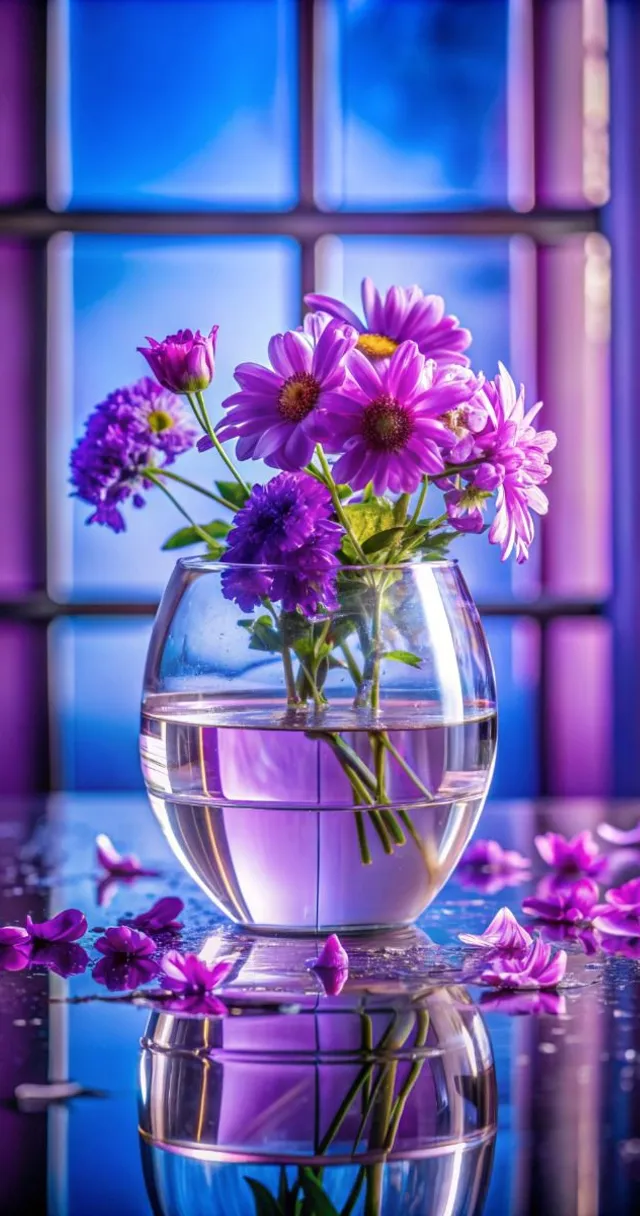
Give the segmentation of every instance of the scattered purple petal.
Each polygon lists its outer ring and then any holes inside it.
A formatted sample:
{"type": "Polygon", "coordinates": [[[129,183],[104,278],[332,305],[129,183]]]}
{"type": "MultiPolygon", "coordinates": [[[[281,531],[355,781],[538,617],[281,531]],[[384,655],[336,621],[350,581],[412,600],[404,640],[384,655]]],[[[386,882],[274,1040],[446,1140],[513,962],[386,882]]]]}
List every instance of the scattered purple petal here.
{"type": "Polygon", "coordinates": [[[17,972],[26,969],[30,962],[31,944],[30,942],[16,945],[8,945],[0,946],[0,972],[17,972]]]}
{"type": "Polygon", "coordinates": [[[628,846],[640,845],[640,820],[635,828],[626,830],[617,828],[613,825],[606,823],[601,823],[597,828],[598,835],[607,842],[615,846],[630,847],[628,846]]]}
{"type": "Polygon", "coordinates": [[[530,860],[514,850],[504,850],[497,841],[479,839],[469,846],[463,855],[459,864],[463,867],[501,874],[513,871],[529,870],[531,865],[530,860]]]}
{"type": "Polygon", "coordinates": [[[120,855],[107,835],[101,833],[96,839],[97,858],[100,865],[110,876],[128,878],[140,876],[155,876],[158,872],[144,867],[136,855],[120,855]]]}
{"type": "Polygon", "coordinates": [[[599,936],[599,941],[601,948],[605,953],[619,955],[632,959],[640,959],[640,933],[637,937],[624,938],[616,934],[610,935],[604,934],[599,936]]]}
{"type": "Polygon", "coordinates": [[[131,926],[148,934],[176,933],[182,929],[182,924],[174,919],[184,910],[184,903],[180,898],[170,896],[159,899],[149,910],[131,918],[128,922],[131,926]]]}
{"type": "Polygon", "coordinates": [[[133,958],[143,958],[148,957],[154,953],[157,947],[153,939],[146,934],[136,929],[126,926],[109,927],[95,943],[96,950],[104,955],[118,955],[133,958]]]}
{"type": "Polygon", "coordinates": [[[532,946],[533,938],[517,920],[509,908],[503,907],[496,914],[487,928],[479,935],[464,933],[457,935],[464,944],[477,948],[499,952],[505,954],[518,954],[527,950],[532,946]]]}
{"type": "Polygon", "coordinates": [[[327,938],[320,953],[312,965],[314,968],[333,969],[349,968],[349,960],[347,952],[341,943],[338,936],[334,933],[327,938]]]}
{"type": "Polygon", "coordinates": [[[162,974],[161,981],[164,988],[182,996],[200,996],[211,992],[224,981],[232,969],[234,963],[230,960],[222,960],[211,966],[196,954],[183,954],[176,950],[172,950],[165,955],[161,963],[162,974]]]}
{"type": "Polygon", "coordinates": [[[598,936],[590,926],[582,927],[556,922],[540,922],[540,934],[544,941],[556,943],[564,943],[568,942],[576,944],[586,956],[592,956],[598,953],[598,936]]]}
{"type": "Polygon", "coordinates": [[[604,895],[605,902],[596,906],[594,910],[593,925],[600,932],[606,935],[631,938],[640,936],[640,878],[636,878],[616,888],[612,888],[604,895]]]}
{"type": "Polygon", "coordinates": [[[543,861],[555,870],[567,874],[587,874],[595,877],[607,866],[607,859],[599,853],[599,847],[588,828],[570,839],[558,833],[549,832],[535,837],[535,845],[543,861]]]}
{"type": "Polygon", "coordinates": [[[84,948],[76,943],[65,941],[35,943],[30,959],[30,966],[35,967],[45,967],[63,978],[84,973],[89,963],[89,956],[84,948]]]}
{"type": "Polygon", "coordinates": [[[487,992],[482,994],[479,1004],[484,1012],[496,1012],[514,1016],[538,1015],[543,1014],[554,1016],[564,1016],[566,1012],[566,1000],[564,995],[546,990],[530,990],[518,992],[487,992]]]}
{"type": "Polygon", "coordinates": [[[17,926],[4,926],[0,928],[0,947],[19,947],[21,943],[27,948],[31,939],[27,929],[17,926]]]}
{"type": "Polygon", "coordinates": [[[158,963],[147,957],[131,957],[113,954],[105,956],[96,963],[93,969],[92,976],[95,981],[105,986],[110,991],[133,991],[157,976],[160,970],[158,963]]]}
{"type": "Polygon", "coordinates": [[[71,908],[61,912],[49,920],[36,924],[28,914],[26,918],[26,930],[32,940],[36,942],[47,942],[56,943],[73,942],[82,938],[87,931],[87,919],[80,910],[71,908]]]}
{"type": "Polygon", "coordinates": [[[481,974],[481,982],[491,986],[517,990],[555,988],[565,976],[567,961],[567,953],[563,950],[554,952],[552,947],[546,944],[538,937],[525,954],[497,958],[493,960],[491,967],[481,974]]]}
{"type": "Polygon", "coordinates": [[[598,885],[591,879],[586,877],[559,887],[547,878],[543,878],[537,887],[535,896],[523,899],[522,908],[525,913],[542,921],[576,924],[589,922],[599,897],[598,885]]]}

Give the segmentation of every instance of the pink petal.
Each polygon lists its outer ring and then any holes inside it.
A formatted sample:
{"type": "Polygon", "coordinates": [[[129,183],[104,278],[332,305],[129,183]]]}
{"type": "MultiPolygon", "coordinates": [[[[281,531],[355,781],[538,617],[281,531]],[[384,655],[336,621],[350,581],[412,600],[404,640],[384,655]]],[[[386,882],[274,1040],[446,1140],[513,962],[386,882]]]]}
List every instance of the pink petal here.
{"type": "Polygon", "coordinates": [[[533,939],[526,929],[520,925],[509,908],[503,907],[498,912],[482,935],[464,934],[458,934],[459,939],[466,944],[477,948],[516,951],[521,951],[527,949],[531,946],[533,939]]]}
{"type": "Polygon", "coordinates": [[[625,830],[617,828],[607,823],[601,823],[597,829],[598,835],[607,842],[617,846],[632,846],[640,843],[640,820],[635,828],[625,830]]]}
{"type": "Polygon", "coordinates": [[[349,960],[347,952],[342,945],[337,934],[331,934],[327,939],[323,947],[315,961],[314,967],[327,969],[336,968],[348,968],[349,960]]]}

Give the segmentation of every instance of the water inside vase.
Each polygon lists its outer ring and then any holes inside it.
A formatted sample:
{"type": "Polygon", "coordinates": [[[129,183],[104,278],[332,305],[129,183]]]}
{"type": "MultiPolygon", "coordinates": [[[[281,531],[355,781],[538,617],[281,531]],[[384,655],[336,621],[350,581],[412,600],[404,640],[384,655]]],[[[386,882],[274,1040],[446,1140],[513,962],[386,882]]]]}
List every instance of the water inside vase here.
{"type": "Polygon", "coordinates": [[[199,884],[228,915],[241,923],[298,932],[407,924],[417,917],[446,881],[472,833],[486,796],[495,754],[496,718],[493,707],[468,705],[460,721],[446,722],[428,702],[390,701],[377,714],[337,703],[322,712],[283,709],[282,703],[268,698],[237,701],[177,692],[146,697],[140,734],[142,766],[151,804],[176,855],[199,884]]]}

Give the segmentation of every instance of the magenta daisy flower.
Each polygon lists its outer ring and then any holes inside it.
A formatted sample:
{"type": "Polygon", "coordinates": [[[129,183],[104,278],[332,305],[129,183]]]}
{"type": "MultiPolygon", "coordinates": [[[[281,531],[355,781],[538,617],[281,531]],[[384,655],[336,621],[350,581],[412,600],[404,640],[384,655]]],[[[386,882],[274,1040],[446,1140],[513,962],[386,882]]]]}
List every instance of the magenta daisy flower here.
{"type": "Polygon", "coordinates": [[[305,295],[305,305],[314,310],[319,310],[352,326],[358,332],[357,348],[372,360],[391,357],[401,342],[413,340],[422,354],[443,364],[467,365],[470,360],[462,353],[471,343],[471,333],[460,326],[457,317],[445,314],[444,300],[438,295],[427,295],[417,286],[405,288],[393,285],[383,298],[369,277],[362,280],[361,291],[365,323],[344,303],[334,298],[319,294],[305,295]]]}
{"type": "Polygon", "coordinates": [[[325,436],[325,411],[343,385],[346,376],[345,357],[355,344],[357,335],[351,331],[346,332],[339,322],[332,322],[319,333],[295,331],[274,335],[269,344],[270,369],[250,362],[239,365],[233,374],[241,390],[225,400],[222,406],[229,411],[216,430],[221,441],[238,438],[236,453],[239,460],[263,459],[269,466],[289,471],[301,470],[311,459],[317,442],[322,442],[325,436]]]}
{"type": "Polygon", "coordinates": [[[468,393],[467,385],[457,380],[438,384],[435,379],[436,363],[422,355],[414,342],[403,342],[388,360],[373,363],[357,350],[352,351],[348,363],[351,380],[339,395],[333,396],[328,418],[330,432],[325,442],[329,451],[340,456],[332,471],[337,482],[348,483],[356,490],[363,489],[372,480],[376,495],[384,494],[387,489],[399,493],[415,491],[424,475],[441,473],[444,467],[443,451],[447,442],[447,428],[440,418],[444,413],[462,403],[468,393]]]}
{"type": "MultiPolygon", "coordinates": [[[[519,564],[527,559],[534,534],[532,511],[544,516],[548,509],[548,498],[540,487],[548,480],[552,470],[547,457],[558,441],[553,431],[536,431],[533,422],[542,406],[541,401],[525,413],[523,385],[517,395],[513,380],[504,366],[499,364],[499,373],[493,382],[487,382],[474,400],[483,400],[487,410],[487,424],[480,434],[476,434],[468,458],[483,461],[470,477],[470,488],[474,491],[497,492],[495,516],[489,531],[489,541],[501,547],[502,560],[506,560],[514,549],[519,564]]],[[[456,513],[449,511],[451,521],[456,527],[456,513]]]]}

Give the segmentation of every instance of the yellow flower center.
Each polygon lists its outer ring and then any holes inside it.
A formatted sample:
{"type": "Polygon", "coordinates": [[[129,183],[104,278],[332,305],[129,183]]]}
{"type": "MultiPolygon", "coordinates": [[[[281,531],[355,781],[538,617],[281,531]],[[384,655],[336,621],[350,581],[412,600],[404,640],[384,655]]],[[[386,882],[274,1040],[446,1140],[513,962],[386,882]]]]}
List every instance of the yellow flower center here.
{"type": "Polygon", "coordinates": [[[317,403],[320,393],[320,385],[313,375],[305,372],[299,372],[288,378],[283,384],[278,397],[278,411],[289,422],[298,423],[305,419],[317,403]]]}
{"type": "Polygon", "coordinates": [[[153,410],[148,416],[148,424],[151,430],[155,433],[159,433],[172,428],[174,425],[174,421],[172,417],[168,412],[161,410],[153,410]]]}
{"type": "Polygon", "coordinates": [[[400,343],[384,335],[372,333],[361,333],[356,344],[358,350],[362,351],[365,355],[371,359],[376,359],[390,357],[395,351],[400,343]]]}

